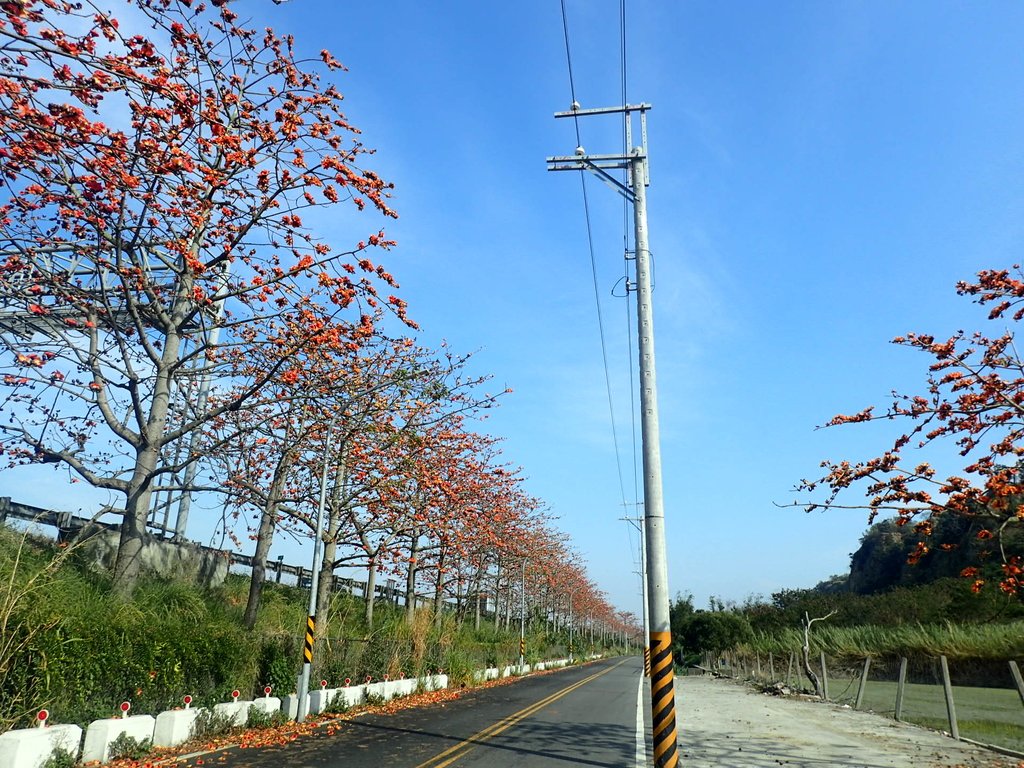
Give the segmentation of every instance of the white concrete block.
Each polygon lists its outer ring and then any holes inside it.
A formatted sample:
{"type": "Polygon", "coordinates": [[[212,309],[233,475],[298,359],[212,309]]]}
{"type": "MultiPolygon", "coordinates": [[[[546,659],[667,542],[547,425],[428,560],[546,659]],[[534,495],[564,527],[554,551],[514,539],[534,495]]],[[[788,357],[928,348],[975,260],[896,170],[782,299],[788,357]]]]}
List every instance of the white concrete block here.
{"type": "MultiPolygon", "coordinates": [[[[281,702],[280,708],[290,720],[296,719],[298,714],[298,706],[299,698],[297,692],[284,697],[281,702]]],[[[307,694],[306,708],[307,714],[309,711],[309,694],[307,694]]]]}
{"type": "Polygon", "coordinates": [[[433,684],[434,686],[432,690],[436,690],[447,689],[449,680],[447,675],[441,674],[433,676],[434,682],[433,684]]]}
{"type": "Polygon", "coordinates": [[[156,718],[152,745],[160,747],[170,747],[177,746],[189,740],[195,720],[201,709],[180,709],[158,713],[156,718]]]}
{"type": "MultiPolygon", "coordinates": [[[[254,700],[250,703],[261,711],[267,714],[273,714],[282,710],[282,703],[280,698],[271,696],[265,696],[254,700]]],[[[246,718],[248,715],[248,708],[246,711],[246,718]]]]}
{"type": "Polygon", "coordinates": [[[477,682],[494,680],[500,678],[500,670],[497,668],[488,668],[473,673],[473,680],[477,682]]]}
{"type": "Polygon", "coordinates": [[[382,697],[386,700],[388,698],[386,684],[385,682],[381,681],[382,682],[370,683],[365,686],[365,695],[368,697],[373,696],[378,697],[382,697]]]}
{"type": "Polygon", "coordinates": [[[333,688],[322,688],[309,692],[309,714],[318,714],[324,711],[337,693],[337,689],[333,688]]]}
{"type": "Polygon", "coordinates": [[[247,722],[249,706],[254,702],[248,700],[237,701],[215,704],[213,710],[215,715],[217,715],[228,718],[234,726],[244,726],[247,722]]]}
{"type": "Polygon", "coordinates": [[[353,707],[361,705],[365,703],[366,685],[358,685],[356,686],[348,686],[338,689],[338,695],[343,697],[343,700],[348,707],[353,707]]]}
{"type": "Polygon", "coordinates": [[[50,757],[55,749],[59,747],[67,751],[77,759],[83,731],[78,725],[63,724],[40,728],[36,727],[8,731],[0,735],[0,768],[40,768],[50,757]]]}
{"type": "Polygon", "coordinates": [[[416,692],[418,680],[409,678],[411,679],[400,679],[397,683],[397,695],[402,696],[406,696],[414,694],[416,692]]]}
{"type": "Polygon", "coordinates": [[[544,671],[547,667],[545,663],[543,662],[539,662],[533,666],[533,670],[536,671],[544,671]]]}
{"type": "Polygon", "coordinates": [[[435,675],[427,675],[418,679],[420,683],[421,682],[425,691],[430,691],[436,690],[435,685],[435,675]]]}
{"type": "Polygon", "coordinates": [[[125,718],[121,717],[95,721],[88,726],[81,758],[82,762],[98,761],[107,762],[110,758],[110,744],[122,734],[126,734],[140,742],[153,739],[155,727],[155,719],[148,715],[140,715],[125,718]]]}

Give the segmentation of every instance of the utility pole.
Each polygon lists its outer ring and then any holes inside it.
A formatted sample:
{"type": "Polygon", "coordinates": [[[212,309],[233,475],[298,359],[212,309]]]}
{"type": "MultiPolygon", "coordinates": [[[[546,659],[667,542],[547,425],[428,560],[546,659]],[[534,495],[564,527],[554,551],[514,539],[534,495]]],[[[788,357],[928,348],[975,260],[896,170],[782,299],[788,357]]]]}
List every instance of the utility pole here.
{"type": "Polygon", "coordinates": [[[519,673],[523,675],[525,667],[525,625],[526,603],[526,559],[524,555],[522,562],[521,601],[521,621],[519,665],[519,673]]]}
{"type": "Polygon", "coordinates": [[[623,114],[626,140],[626,155],[589,155],[583,147],[577,147],[574,156],[547,158],[549,170],[591,171],[633,204],[634,220],[641,420],[650,630],[652,720],[654,736],[654,763],[657,768],[674,768],[679,764],[675,712],[665,532],[655,362],[651,275],[646,208],[646,187],[649,183],[649,175],[646,133],[646,113],[651,107],[647,104],[582,110],[575,102],[571,111],[556,113],[555,118],[578,118],[591,115],[623,114]],[[635,113],[640,114],[641,146],[632,148],[632,118],[635,113]],[[614,169],[628,170],[628,183],[623,183],[607,172],[614,169]]]}
{"type": "Polygon", "coordinates": [[[574,661],[573,648],[573,593],[570,591],[569,598],[569,612],[568,619],[569,641],[568,649],[569,661],[570,665],[574,661]]]}
{"type": "MultiPolygon", "coordinates": [[[[621,519],[632,525],[638,530],[640,541],[640,573],[642,588],[642,617],[644,638],[648,637],[650,632],[648,609],[649,598],[648,593],[647,564],[646,538],[644,528],[640,524],[644,518],[625,517],[621,519]]],[[[645,640],[643,645],[644,675],[649,678],[651,673],[650,650],[645,640]]]]}
{"type": "Polygon", "coordinates": [[[335,420],[333,416],[328,426],[325,444],[314,540],[314,546],[307,620],[304,639],[302,668],[297,680],[297,708],[296,721],[302,723],[308,714],[308,694],[314,644],[318,585],[321,564],[320,559],[323,518],[326,506],[327,482],[335,420]]]}

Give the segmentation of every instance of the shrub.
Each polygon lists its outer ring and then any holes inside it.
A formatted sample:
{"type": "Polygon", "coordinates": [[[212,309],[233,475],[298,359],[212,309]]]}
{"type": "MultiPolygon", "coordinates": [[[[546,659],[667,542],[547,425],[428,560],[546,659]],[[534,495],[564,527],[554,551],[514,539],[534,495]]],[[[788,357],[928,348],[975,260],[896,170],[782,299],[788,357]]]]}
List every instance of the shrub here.
{"type": "Polygon", "coordinates": [[[299,658],[299,650],[297,642],[294,638],[283,635],[265,639],[261,646],[258,667],[258,679],[266,685],[270,685],[276,690],[288,690],[295,682],[295,674],[299,658]]]}
{"type": "Polygon", "coordinates": [[[323,712],[330,714],[344,714],[350,709],[347,699],[343,693],[339,690],[331,699],[323,710],[323,712]]]}
{"type": "Polygon", "coordinates": [[[246,727],[252,729],[262,729],[276,727],[284,724],[288,719],[284,712],[279,710],[270,713],[254,704],[249,707],[247,715],[246,727]]]}
{"type": "Polygon", "coordinates": [[[197,715],[191,726],[190,740],[207,741],[227,733],[235,727],[232,717],[209,709],[202,708],[197,711],[197,715]]]}
{"type": "Polygon", "coordinates": [[[140,741],[126,733],[122,733],[112,741],[109,746],[109,755],[111,760],[121,759],[138,760],[143,758],[152,751],[152,744],[151,739],[144,739],[140,741]]]}
{"type": "Polygon", "coordinates": [[[62,747],[58,746],[54,748],[49,756],[39,768],[74,768],[77,764],[77,759],[72,753],[62,747]]]}

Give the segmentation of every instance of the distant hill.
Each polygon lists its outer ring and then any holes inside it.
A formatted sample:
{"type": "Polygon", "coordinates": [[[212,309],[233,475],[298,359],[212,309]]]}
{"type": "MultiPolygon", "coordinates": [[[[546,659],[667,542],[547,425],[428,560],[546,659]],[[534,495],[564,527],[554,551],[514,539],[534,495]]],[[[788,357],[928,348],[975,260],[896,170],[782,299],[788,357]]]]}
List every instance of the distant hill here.
{"type": "MultiPolygon", "coordinates": [[[[909,523],[901,526],[892,518],[873,524],[861,538],[859,548],[851,554],[850,567],[846,588],[855,594],[864,595],[878,594],[899,587],[908,587],[930,584],[941,579],[956,577],[968,566],[979,566],[990,581],[998,581],[1002,559],[992,540],[979,540],[978,533],[985,526],[976,518],[972,519],[950,514],[933,518],[930,535],[925,527],[909,523]],[[917,555],[919,547],[925,548],[917,555]]],[[[1024,554],[1024,535],[1015,530],[1004,534],[1003,542],[1007,555],[1024,554]]],[[[831,580],[818,585],[820,591],[835,591],[831,580]]]]}

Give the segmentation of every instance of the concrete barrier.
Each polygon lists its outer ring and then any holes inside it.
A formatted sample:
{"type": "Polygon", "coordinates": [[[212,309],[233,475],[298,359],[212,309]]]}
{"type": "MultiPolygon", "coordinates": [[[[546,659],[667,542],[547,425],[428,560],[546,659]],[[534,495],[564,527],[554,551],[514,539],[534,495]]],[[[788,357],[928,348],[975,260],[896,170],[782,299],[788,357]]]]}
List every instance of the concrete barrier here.
{"type": "MultiPolygon", "coordinates": [[[[298,714],[298,706],[299,698],[297,692],[284,697],[281,703],[280,708],[290,720],[296,719],[298,714]]],[[[309,693],[306,696],[306,712],[309,713],[309,693]]]]}
{"type": "MultiPolygon", "coordinates": [[[[155,718],[148,715],[104,719],[91,723],[85,733],[85,745],[81,753],[81,762],[107,762],[110,758],[109,745],[124,733],[140,742],[150,739],[153,746],[174,747],[188,741],[192,734],[192,727],[202,709],[187,708],[161,712],[155,718]]],[[[57,746],[78,758],[83,729],[76,725],[56,725],[43,728],[34,728],[9,731],[0,735],[0,768],[41,768],[57,746]]],[[[399,696],[412,695],[421,685],[424,690],[433,691],[448,688],[448,675],[437,674],[415,679],[401,679],[332,689],[322,688],[309,694],[309,714],[321,713],[328,704],[339,697],[349,707],[365,704],[366,693],[376,694],[387,700],[399,696]]],[[[213,712],[230,720],[232,724],[242,726],[247,722],[250,706],[269,714],[282,710],[293,720],[297,713],[298,698],[295,693],[282,699],[268,695],[254,700],[237,700],[214,705],[213,712]]],[[[502,669],[490,668],[473,673],[475,678],[491,680],[517,672],[519,667],[506,667],[502,669]]],[[[191,701],[191,697],[186,697],[186,707],[191,701]]]]}
{"type": "Polygon", "coordinates": [[[81,758],[82,763],[94,761],[108,762],[111,757],[110,752],[110,744],[122,735],[126,735],[140,742],[153,739],[155,727],[155,719],[148,714],[128,717],[119,717],[95,721],[87,727],[81,758]]]}
{"type": "Polygon", "coordinates": [[[309,714],[318,714],[324,711],[333,700],[337,693],[338,689],[334,688],[322,688],[309,692],[309,714]]]}
{"type": "Polygon", "coordinates": [[[82,737],[82,730],[78,725],[62,724],[52,726],[10,730],[0,735],[0,768],[41,768],[57,748],[65,750],[77,760],[82,737]]]}
{"type": "Polygon", "coordinates": [[[188,741],[192,734],[193,725],[201,709],[181,709],[162,712],[157,715],[153,733],[153,747],[174,747],[188,741]]]}
{"type": "Polygon", "coordinates": [[[438,675],[426,675],[418,679],[418,681],[423,687],[424,691],[431,691],[438,690],[437,681],[438,675]]]}
{"type": "MultiPolygon", "coordinates": [[[[171,747],[180,745],[190,738],[193,725],[201,709],[180,709],[160,713],[156,718],[146,715],[105,719],[90,724],[85,734],[85,743],[80,758],[82,762],[106,762],[110,759],[109,746],[120,734],[126,734],[140,742],[149,739],[154,746],[171,747]]],[[[83,729],[76,725],[56,725],[43,728],[12,730],[0,735],[0,768],[40,768],[58,746],[77,757],[83,729]]],[[[429,692],[448,688],[448,675],[436,674],[414,679],[401,679],[332,689],[322,688],[308,694],[308,713],[318,714],[337,698],[349,707],[364,705],[368,693],[387,699],[414,694],[419,685],[429,692]]],[[[250,705],[269,715],[282,710],[291,720],[297,716],[298,698],[295,693],[282,699],[269,696],[253,700],[238,700],[214,705],[214,713],[229,719],[235,725],[243,726],[247,722],[250,705]]],[[[532,665],[510,665],[503,668],[487,668],[473,673],[473,680],[481,681],[568,666],[568,659],[557,659],[532,665]]]]}
{"type": "Polygon", "coordinates": [[[484,670],[479,670],[473,673],[473,680],[476,682],[481,682],[499,679],[500,675],[500,669],[496,668],[488,668],[484,670]]]}
{"type": "MultiPolygon", "coordinates": [[[[250,704],[265,714],[272,715],[282,710],[282,702],[280,698],[271,696],[263,696],[265,697],[255,699],[250,704]]],[[[248,717],[248,708],[246,711],[246,717],[248,717]]]]}
{"type": "Polygon", "coordinates": [[[386,687],[387,683],[381,681],[379,682],[366,684],[365,689],[365,697],[379,697],[387,700],[388,696],[387,694],[388,690],[386,687]]]}
{"type": "Polygon", "coordinates": [[[354,686],[347,686],[337,689],[337,696],[343,697],[340,699],[346,706],[351,707],[359,706],[365,703],[366,684],[354,686]]]}
{"type": "Polygon", "coordinates": [[[226,718],[235,726],[244,726],[247,722],[249,706],[255,702],[248,700],[236,700],[231,702],[215,704],[213,708],[214,715],[226,718]]]}

